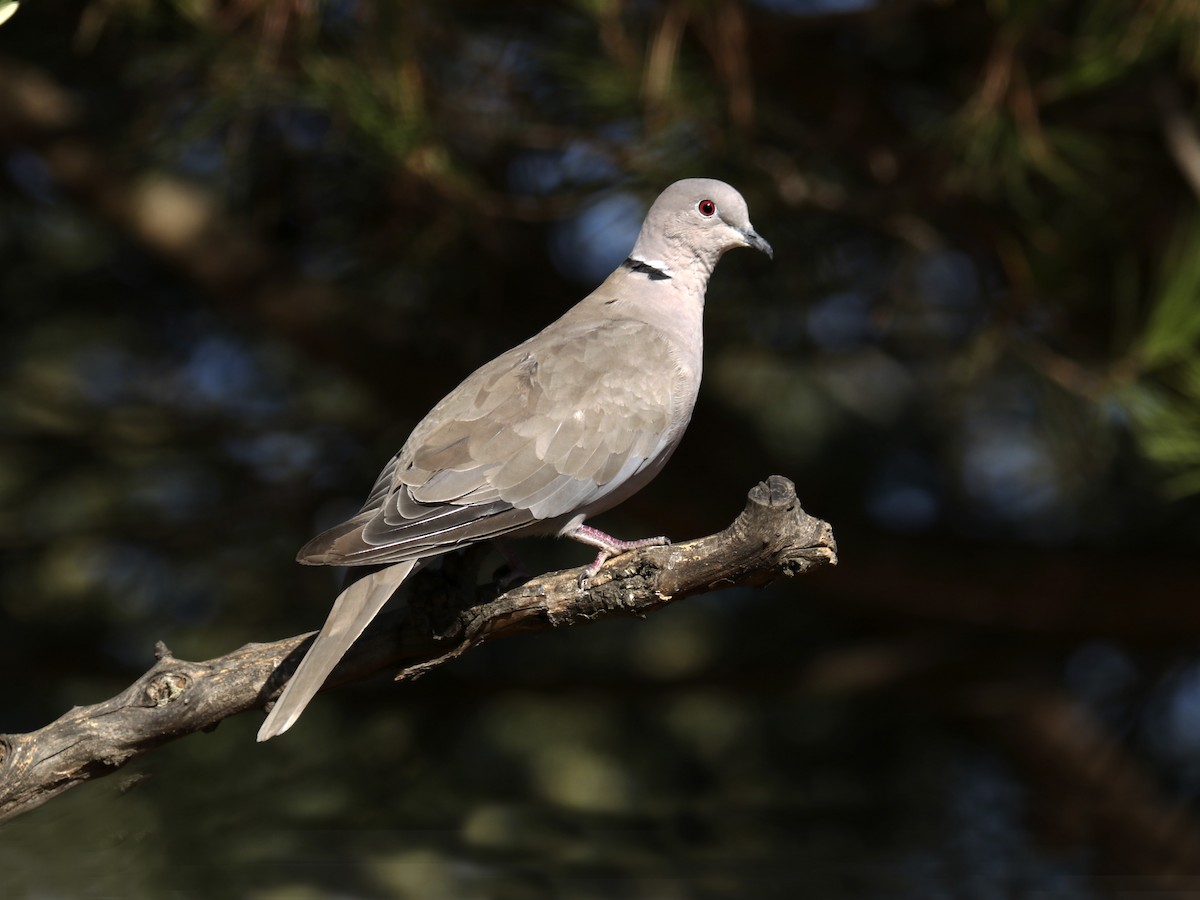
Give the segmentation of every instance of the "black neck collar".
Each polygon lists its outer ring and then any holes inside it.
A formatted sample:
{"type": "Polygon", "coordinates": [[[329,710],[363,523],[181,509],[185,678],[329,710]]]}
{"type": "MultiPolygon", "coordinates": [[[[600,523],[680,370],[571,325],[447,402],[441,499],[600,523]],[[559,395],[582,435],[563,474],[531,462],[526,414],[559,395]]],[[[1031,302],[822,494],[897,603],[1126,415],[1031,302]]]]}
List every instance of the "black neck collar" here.
{"type": "Polygon", "coordinates": [[[652,281],[670,280],[671,276],[664,271],[646,262],[638,260],[631,257],[625,260],[622,265],[634,272],[645,275],[652,281]]]}

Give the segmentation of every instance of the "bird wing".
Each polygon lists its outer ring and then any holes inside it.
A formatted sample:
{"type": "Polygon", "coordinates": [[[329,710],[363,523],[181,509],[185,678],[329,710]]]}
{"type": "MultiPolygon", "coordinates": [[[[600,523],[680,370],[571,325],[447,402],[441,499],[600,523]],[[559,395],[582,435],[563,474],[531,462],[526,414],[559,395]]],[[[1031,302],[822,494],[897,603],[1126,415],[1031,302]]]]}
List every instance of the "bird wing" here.
{"type": "Polygon", "coordinates": [[[615,491],[671,448],[690,418],[694,387],[670,341],[656,328],[633,319],[563,319],[479,369],[441,401],[417,427],[400,453],[387,464],[359,515],[309,541],[298,556],[301,562],[341,565],[387,564],[439,554],[466,543],[492,538],[585,509],[615,491]]]}

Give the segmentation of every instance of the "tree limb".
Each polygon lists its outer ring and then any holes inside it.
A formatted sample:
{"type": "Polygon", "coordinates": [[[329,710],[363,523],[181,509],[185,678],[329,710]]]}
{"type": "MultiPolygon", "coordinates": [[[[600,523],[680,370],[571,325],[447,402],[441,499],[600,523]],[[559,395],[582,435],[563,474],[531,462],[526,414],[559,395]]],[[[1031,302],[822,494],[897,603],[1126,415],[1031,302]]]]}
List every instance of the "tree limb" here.
{"type": "MultiPolygon", "coordinates": [[[[476,586],[469,560],[450,561],[439,570],[426,570],[352,648],[330,678],[327,688],[364,678],[384,668],[401,666],[399,679],[413,678],[484,642],[516,634],[578,624],[611,616],[640,616],[685,597],[733,586],[758,586],[838,561],[831,527],[801,510],[792,482],[777,475],[751,489],[745,509],[727,529],[713,536],[622,555],[607,563],[584,590],[579,589],[575,570],[545,574],[498,596],[476,586]]],[[[176,659],[161,642],[156,649],[157,662],[127,689],[107,701],[73,709],[49,725],[27,734],[0,735],[0,821],[12,818],[85,781],[111,773],[162,744],[194,732],[211,729],[230,716],[266,705],[275,697],[307,649],[312,633],[269,643],[247,645],[224,656],[201,663],[176,659]]]]}

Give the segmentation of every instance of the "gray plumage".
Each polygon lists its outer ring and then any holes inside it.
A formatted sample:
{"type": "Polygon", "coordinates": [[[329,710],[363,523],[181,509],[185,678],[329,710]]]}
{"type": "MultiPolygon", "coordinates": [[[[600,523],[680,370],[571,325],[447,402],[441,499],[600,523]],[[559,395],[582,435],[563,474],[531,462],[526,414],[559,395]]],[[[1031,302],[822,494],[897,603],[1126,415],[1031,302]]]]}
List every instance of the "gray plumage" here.
{"type": "Polygon", "coordinates": [[[344,654],[399,585],[427,559],[479,541],[517,533],[559,534],[599,548],[600,553],[583,576],[593,575],[606,558],[636,546],[663,541],[623,542],[582,524],[586,518],[613,507],[648,483],[669,459],[689,421],[701,379],[703,297],[713,268],[726,250],[747,245],[771,255],[771,247],[752,229],[743,197],[729,185],[711,179],[686,179],[669,186],[651,206],[630,257],[587,297],[540,333],[479,368],[432,409],[382,472],[358,515],[312,539],[297,555],[300,562],[314,565],[387,566],[351,584],[337,599],[327,621],[258,733],[260,742],[289,729],[344,654]]]}

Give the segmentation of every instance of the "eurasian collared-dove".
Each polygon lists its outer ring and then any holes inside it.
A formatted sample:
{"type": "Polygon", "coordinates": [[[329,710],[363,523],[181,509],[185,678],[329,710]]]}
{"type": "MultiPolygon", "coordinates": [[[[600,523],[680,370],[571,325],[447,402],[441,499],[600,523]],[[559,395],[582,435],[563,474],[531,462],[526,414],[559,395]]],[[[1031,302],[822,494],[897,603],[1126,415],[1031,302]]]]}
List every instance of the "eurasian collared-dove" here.
{"type": "Polygon", "coordinates": [[[433,408],[382,472],[359,514],[318,536],[301,549],[297,560],[308,565],[386,565],[349,586],[338,596],[324,626],[257,733],[261,742],[289,729],[344,654],[401,583],[427,559],[488,539],[519,533],[558,534],[598,548],[599,554],[581,576],[581,583],[596,573],[607,558],[638,547],[666,543],[665,537],[624,542],[584,524],[585,519],[613,507],[650,482],[671,455],[690,420],[701,377],[702,315],[708,279],[724,251],[746,245],[772,255],[771,246],[752,229],[744,199],[730,185],[711,179],[686,179],[669,186],[651,206],[630,256],[590,295],[538,334],[478,369],[433,408]]]}

